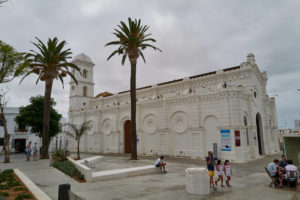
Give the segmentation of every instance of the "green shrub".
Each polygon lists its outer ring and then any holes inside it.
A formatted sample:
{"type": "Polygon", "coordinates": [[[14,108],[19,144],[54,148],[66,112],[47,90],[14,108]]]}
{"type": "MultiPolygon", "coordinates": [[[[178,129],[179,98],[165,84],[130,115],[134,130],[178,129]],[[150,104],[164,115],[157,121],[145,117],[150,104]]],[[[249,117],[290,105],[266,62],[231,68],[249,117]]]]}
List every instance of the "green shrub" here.
{"type": "Polygon", "coordinates": [[[6,192],[4,192],[0,191],[0,196],[5,196],[6,197],[10,195],[6,192]]]}
{"type": "Polygon", "coordinates": [[[13,173],[13,169],[7,169],[3,171],[2,174],[12,174],[13,173]]]}
{"type": "Polygon", "coordinates": [[[18,186],[22,185],[17,181],[12,181],[14,182],[8,182],[8,184],[7,185],[11,187],[18,186]]]}
{"type": "Polygon", "coordinates": [[[6,185],[8,184],[2,185],[0,183],[0,189],[10,189],[10,186],[6,185]]]}
{"type": "Polygon", "coordinates": [[[30,199],[32,198],[31,195],[24,193],[20,194],[14,199],[17,200],[30,199]]]}
{"type": "Polygon", "coordinates": [[[81,180],[84,180],[84,177],[76,168],[69,160],[64,160],[66,161],[57,161],[53,163],[53,167],[57,168],[58,169],[64,173],[72,177],[74,177],[74,176],[81,180]]]}
{"type": "Polygon", "coordinates": [[[64,151],[60,149],[56,150],[55,150],[52,155],[53,161],[63,161],[67,160],[67,156],[66,156],[64,151]]]}
{"type": "Polygon", "coordinates": [[[21,191],[26,189],[23,187],[17,187],[13,189],[15,190],[13,191],[21,191]]]}

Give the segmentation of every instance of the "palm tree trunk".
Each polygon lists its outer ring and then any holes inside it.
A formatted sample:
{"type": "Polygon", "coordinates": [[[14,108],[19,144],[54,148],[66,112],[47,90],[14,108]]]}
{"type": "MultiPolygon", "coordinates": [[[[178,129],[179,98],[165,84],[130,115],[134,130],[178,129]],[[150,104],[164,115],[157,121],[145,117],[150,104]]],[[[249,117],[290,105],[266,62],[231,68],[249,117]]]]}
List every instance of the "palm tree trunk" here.
{"type": "Polygon", "coordinates": [[[7,123],[4,113],[4,108],[5,107],[1,106],[1,117],[4,128],[4,155],[5,153],[4,163],[9,163],[10,161],[10,156],[9,143],[10,135],[8,133],[7,127],[7,123]]]}
{"type": "Polygon", "coordinates": [[[79,150],[80,150],[79,146],[80,144],[80,140],[78,140],[77,143],[77,157],[78,161],[80,158],[80,154],[79,150]]]}
{"type": "Polygon", "coordinates": [[[48,149],[50,141],[49,133],[50,117],[50,107],[51,95],[53,80],[53,78],[50,78],[45,80],[45,87],[44,104],[43,123],[43,129],[42,144],[41,155],[41,159],[49,159],[48,149]]]}
{"type": "Polygon", "coordinates": [[[136,128],[136,59],[132,59],[130,60],[131,64],[131,68],[130,87],[131,105],[131,145],[131,159],[137,159],[137,144],[136,137],[137,139],[136,128]]]}

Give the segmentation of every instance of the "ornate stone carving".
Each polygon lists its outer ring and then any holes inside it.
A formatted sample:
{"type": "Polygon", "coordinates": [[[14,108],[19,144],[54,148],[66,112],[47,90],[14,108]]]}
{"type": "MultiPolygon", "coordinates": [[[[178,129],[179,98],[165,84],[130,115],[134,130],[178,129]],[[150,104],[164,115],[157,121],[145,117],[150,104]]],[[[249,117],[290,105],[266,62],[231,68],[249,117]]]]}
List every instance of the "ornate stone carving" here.
{"type": "Polygon", "coordinates": [[[158,121],[156,116],[152,114],[148,114],[150,115],[146,115],[143,120],[143,126],[144,132],[150,134],[154,134],[156,132],[158,125],[158,121]]]}
{"type": "Polygon", "coordinates": [[[107,119],[103,121],[102,126],[102,132],[106,135],[110,135],[112,130],[112,124],[110,119],[107,119]]]}
{"type": "Polygon", "coordinates": [[[183,133],[187,130],[188,126],[188,118],[186,114],[184,112],[180,111],[173,114],[173,116],[171,118],[171,128],[177,133],[183,133]]]}
{"type": "Polygon", "coordinates": [[[91,127],[89,131],[86,133],[90,136],[94,135],[96,128],[95,126],[97,125],[93,122],[95,121],[91,121],[89,124],[90,128],[91,127]]]}

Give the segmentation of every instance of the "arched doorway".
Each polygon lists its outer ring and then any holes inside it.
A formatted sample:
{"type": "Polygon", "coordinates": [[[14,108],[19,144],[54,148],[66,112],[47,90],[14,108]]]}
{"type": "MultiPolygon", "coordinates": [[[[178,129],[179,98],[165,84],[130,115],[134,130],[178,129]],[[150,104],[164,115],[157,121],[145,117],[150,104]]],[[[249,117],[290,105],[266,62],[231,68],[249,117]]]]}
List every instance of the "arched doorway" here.
{"type": "Polygon", "coordinates": [[[217,125],[218,127],[218,121],[216,117],[211,115],[204,119],[205,134],[204,146],[205,154],[204,154],[205,156],[208,151],[213,151],[213,144],[216,143],[217,143],[219,147],[219,145],[220,143],[218,135],[218,130],[217,125]]]}
{"type": "Polygon", "coordinates": [[[124,125],[124,145],[125,151],[123,152],[127,153],[131,153],[131,135],[130,130],[131,124],[130,120],[127,120],[124,125]]]}
{"type": "Polygon", "coordinates": [[[264,148],[263,144],[264,144],[263,140],[263,136],[262,121],[260,113],[257,113],[256,118],[257,135],[257,139],[259,150],[259,154],[263,154],[264,152],[264,148]]]}

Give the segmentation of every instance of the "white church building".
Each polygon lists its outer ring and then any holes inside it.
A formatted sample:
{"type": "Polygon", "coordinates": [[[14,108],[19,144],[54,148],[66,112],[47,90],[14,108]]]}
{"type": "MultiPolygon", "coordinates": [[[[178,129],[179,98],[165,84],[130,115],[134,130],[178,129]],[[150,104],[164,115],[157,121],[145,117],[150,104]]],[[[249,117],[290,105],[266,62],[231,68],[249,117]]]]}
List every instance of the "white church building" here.
{"type": "MultiPolygon", "coordinates": [[[[140,88],[137,88],[137,146],[139,155],[164,155],[180,157],[204,158],[208,151],[214,151],[219,158],[240,161],[246,161],[258,158],[262,155],[267,155],[279,152],[278,128],[275,99],[267,95],[266,86],[268,78],[266,72],[261,72],[255,62],[254,54],[249,54],[246,61],[237,66],[166,82],[140,88]]],[[[94,95],[93,69],[94,65],[90,58],[83,53],[75,57],[73,62],[81,68],[82,77],[78,72],[74,72],[79,85],[71,81],[70,88],[69,122],[80,125],[83,121],[92,120],[92,129],[82,137],[80,148],[81,152],[117,153],[130,153],[130,92],[126,91],[113,94],[106,92],[94,95]]],[[[69,146],[70,150],[76,150],[76,145],[70,141],[69,146]]]]}

